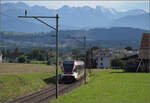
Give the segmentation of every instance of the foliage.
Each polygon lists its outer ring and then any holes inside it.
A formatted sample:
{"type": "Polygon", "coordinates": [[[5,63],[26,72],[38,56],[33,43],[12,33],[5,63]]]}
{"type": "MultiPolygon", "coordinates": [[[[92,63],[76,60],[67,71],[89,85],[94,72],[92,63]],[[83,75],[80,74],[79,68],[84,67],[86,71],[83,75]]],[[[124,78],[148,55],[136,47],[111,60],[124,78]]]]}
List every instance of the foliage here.
{"type": "Polygon", "coordinates": [[[96,68],[97,64],[97,60],[93,58],[93,52],[91,51],[99,49],[101,49],[97,46],[95,46],[91,48],[86,52],[86,65],[87,63],[86,67],[89,68],[96,68]]]}
{"type": "Polygon", "coordinates": [[[56,56],[54,52],[54,49],[51,48],[48,53],[48,60],[47,65],[51,65],[56,64],[56,56]]]}
{"type": "Polygon", "coordinates": [[[19,48],[16,48],[14,51],[15,54],[18,54],[20,52],[19,48]]]}
{"type": "Polygon", "coordinates": [[[12,52],[9,48],[6,52],[6,57],[10,57],[12,53],[12,52]]]}
{"type": "Polygon", "coordinates": [[[16,62],[16,59],[17,57],[19,61],[17,62],[22,63],[28,61],[27,63],[30,63],[32,61],[49,61],[51,65],[52,64],[55,64],[55,60],[56,62],[55,57],[56,59],[55,53],[53,48],[52,48],[49,50],[43,50],[36,48],[35,48],[31,51],[23,53],[24,52],[21,52],[19,48],[14,49],[14,51],[7,49],[7,50],[4,48],[1,50],[4,55],[3,54],[3,58],[4,58],[10,62],[12,62],[10,63],[16,62]],[[22,55],[26,56],[26,59],[28,60],[22,61],[19,60],[23,59],[22,55]]]}
{"type": "MultiPolygon", "coordinates": [[[[138,63],[134,61],[129,60],[125,65],[125,68],[124,68],[126,72],[136,72],[138,65],[138,63]]],[[[140,70],[139,69],[139,71],[140,71],[140,70]]]]}
{"type": "Polygon", "coordinates": [[[72,50],[72,55],[76,56],[80,54],[80,49],[76,49],[78,48],[72,50]]]}
{"type": "Polygon", "coordinates": [[[47,64],[48,61],[31,61],[31,64],[47,64]]]}
{"type": "Polygon", "coordinates": [[[99,46],[94,46],[90,49],[92,50],[96,50],[100,49],[99,46]]]}
{"type": "Polygon", "coordinates": [[[27,60],[26,56],[23,55],[18,57],[18,62],[21,63],[25,63],[27,60]]]}
{"type": "Polygon", "coordinates": [[[128,51],[134,50],[131,48],[133,47],[128,46],[124,48],[128,51]]]}
{"type": "Polygon", "coordinates": [[[3,48],[2,47],[1,52],[3,56],[3,58],[5,58],[7,54],[6,49],[7,48],[3,48]]]}
{"type": "Polygon", "coordinates": [[[112,68],[117,67],[114,69],[119,69],[124,67],[124,62],[119,58],[115,58],[111,60],[111,67],[114,67],[112,68]]]}

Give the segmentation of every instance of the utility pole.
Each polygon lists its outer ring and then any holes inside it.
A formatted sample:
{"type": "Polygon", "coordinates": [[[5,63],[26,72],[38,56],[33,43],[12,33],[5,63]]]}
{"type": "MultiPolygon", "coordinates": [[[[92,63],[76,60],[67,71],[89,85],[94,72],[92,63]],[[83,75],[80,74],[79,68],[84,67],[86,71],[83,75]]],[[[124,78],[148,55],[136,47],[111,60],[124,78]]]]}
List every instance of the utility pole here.
{"type": "Polygon", "coordinates": [[[58,78],[59,80],[58,76],[58,72],[59,60],[58,59],[59,55],[59,51],[58,48],[59,50],[58,46],[59,48],[58,41],[58,17],[59,19],[58,14],[56,14],[56,98],[58,98],[58,78]]]}
{"type": "Polygon", "coordinates": [[[59,50],[58,39],[59,41],[58,37],[59,39],[58,32],[58,21],[59,17],[57,13],[56,16],[27,16],[27,10],[25,10],[25,16],[17,16],[20,18],[33,18],[44,24],[50,28],[55,30],[56,32],[56,98],[58,98],[58,78],[59,80],[58,75],[58,70],[59,60],[58,62],[59,54],[59,50]],[[52,18],[56,19],[56,27],[54,27],[52,26],[40,19],[38,18],[52,18]]]}
{"type": "MultiPolygon", "coordinates": [[[[83,44],[84,46],[85,54],[86,56],[86,36],[83,37],[84,41],[83,39],[84,43],[83,44]]],[[[84,67],[84,80],[86,85],[86,78],[87,76],[86,71],[86,67],[84,67]]],[[[85,55],[85,60],[84,60],[86,63],[86,57],[85,55]]]]}

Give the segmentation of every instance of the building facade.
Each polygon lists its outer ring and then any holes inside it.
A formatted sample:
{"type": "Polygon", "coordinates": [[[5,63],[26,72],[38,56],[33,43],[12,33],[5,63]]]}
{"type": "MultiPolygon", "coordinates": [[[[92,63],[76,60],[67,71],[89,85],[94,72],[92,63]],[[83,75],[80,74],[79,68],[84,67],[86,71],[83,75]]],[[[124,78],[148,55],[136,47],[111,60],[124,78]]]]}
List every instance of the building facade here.
{"type": "Polygon", "coordinates": [[[96,61],[97,66],[96,67],[101,69],[102,68],[106,69],[113,68],[121,68],[119,67],[111,67],[111,60],[117,57],[120,58],[128,56],[135,54],[137,54],[137,52],[132,51],[128,51],[124,49],[112,50],[101,49],[93,51],[94,58],[96,61]]]}
{"type": "Polygon", "coordinates": [[[104,68],[107,69],[111,67],[111,63],[112,55],[110,51],[109,50],[105,50],[101,49],[99,50],[93,51],[94,57],[95,60],[96,58],[96,62],[97,66],[95,67],[102,69],[100,68],[104,68]]]}
{"type": "Polygon", "coordinates": [[[97,60],[97,68],[105,68],[106,69],[111,68],[111,62],[112,56],[100,56],[97,60]]]}
{"type": "Polygon", "coordinates": [[[0,63],[2,63],[2,54],[0,52],[0,63]]]}
{"type": "Polygon", "coordinates": [[[139,61],[140,59],[139,67],[141,68],[138,68],[137,73],[138,71],[143,72],[150,72],[150,33],[143,33],[143,35],[140,47],[139,52],[139,61]]]}

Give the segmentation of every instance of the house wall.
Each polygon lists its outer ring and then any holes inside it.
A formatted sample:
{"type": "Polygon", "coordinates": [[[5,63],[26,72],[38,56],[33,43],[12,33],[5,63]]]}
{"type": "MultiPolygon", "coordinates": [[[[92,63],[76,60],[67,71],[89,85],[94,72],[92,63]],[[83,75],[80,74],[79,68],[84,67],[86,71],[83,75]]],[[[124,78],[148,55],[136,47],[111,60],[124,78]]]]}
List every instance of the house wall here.
{"type": "Polygon", "coordinates": [[[97,63],[97,68],[104,68],[109,69],[111,66],[111,62],[110,64],[112,57],[110,56],[100,56],[99,58],[98,56],[97,63]]]}
{"type": "Polygon", "coordinates": [[[0,54],[0,63],[2,63],[2,54],[0,54]]]}

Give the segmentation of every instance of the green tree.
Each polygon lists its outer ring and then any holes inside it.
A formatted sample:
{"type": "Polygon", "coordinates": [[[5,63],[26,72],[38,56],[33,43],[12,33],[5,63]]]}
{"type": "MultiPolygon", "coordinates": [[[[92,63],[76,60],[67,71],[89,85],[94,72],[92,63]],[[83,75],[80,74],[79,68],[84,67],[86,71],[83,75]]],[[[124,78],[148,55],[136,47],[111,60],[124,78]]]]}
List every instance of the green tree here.
{"type": "Polygon", "coordinates": [[[6,50],[7,49],[3,48],[2,47],[1,52],[3,56],[3,58],[5,58],[7,54],[6,50]]]}
{"type": "Polygon", "coordinates": [[[48,53],[48,56],[52,57],[56,55],[55,54],[53,47],[52,49],[51,47],[48,53]]]}
{"type": "Polygon", "coordinates": [[[46,59],[44,55],[45,54],[39,53],[38,56],[38,60],[41,61],[45,61],[46,59]]]}
{"type": "Polygon", "coordinates": [[[16,55],[19,54],[20,51],[19,48],[16,48],[14,51],[14,52],[16,55]]]}
{"type": "Polygon", "coordinates": [[[32,53],[33,59],[38,59],[40,51],[39,49],[33,49],[32,53]]]}
{"type": "Polygon", "coordinates": [[[56,63],[56,56],[53,48],[51,48],[48,53],[48,63],[46,64],[51,65],[56,63]]]}
{"type": "MultiPolygon", "coordinates": [[[[123,61],[119,58],[115,58],[111,60],[111,67],[117,67],[123,68],[124,66],[124,65],[123,61]]],[[[117,69],[118,68],[116,68],[116,69],[117,69]]]]}
{"type": "Polygon", "coordinates": [[[12,51],[8,49],[6,52],[6,57],[10,57],[12,53],[12,51]]]}
{"type": "Polygon", "coordinates": [[[18,62],[21,63],[25,63],[27,61],[27,57],[23,55],[18,57],[18,62]]]}
{"type": "Polygon", "coordinates": [[[129,51],[133,50],[132,47],[128,46],[125,48],[128,52],[129,51]]]}
{"type": "Polygon", "coordinates": [[[80,56],[80,49],[76,49],[78,48],[72,50],[72,54],[74,57],[75,59],[79,54],[80,56]]]}
{"type": "Polygon", "coordinates": [[[97,46],[93,46],[91,49],[92,50],[96,50],[101,49],[97,46]]]}
{"type": "Polygon", "coordinates": [[[33,58],[33,53],[32,52],[28,52],[24,55],[26,55],[28,60],[32,60],[33,58]]]}

